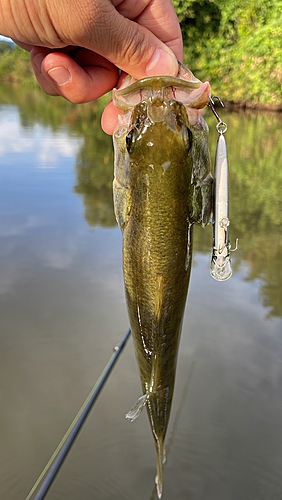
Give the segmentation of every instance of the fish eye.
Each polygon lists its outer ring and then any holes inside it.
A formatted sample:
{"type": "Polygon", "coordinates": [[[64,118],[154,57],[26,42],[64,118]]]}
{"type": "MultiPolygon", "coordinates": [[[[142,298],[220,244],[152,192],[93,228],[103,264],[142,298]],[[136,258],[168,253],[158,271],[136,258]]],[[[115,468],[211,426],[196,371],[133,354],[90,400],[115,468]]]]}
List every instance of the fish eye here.
{"type": "Polygon", "coordinates": [[[193,142],[193,136],[191,131],[188,127],[184,126],[183,129],[183,138],[184,142],[188,155],[191,154],[192,150],[193,142]]]}
{"type": "Polygon", "coordinates": [[[129,154],[130,153],[132,152],[132,145],[134,144],[134,140],[135,132],[132,128],[126,136],[126,148],[129,154]]]}

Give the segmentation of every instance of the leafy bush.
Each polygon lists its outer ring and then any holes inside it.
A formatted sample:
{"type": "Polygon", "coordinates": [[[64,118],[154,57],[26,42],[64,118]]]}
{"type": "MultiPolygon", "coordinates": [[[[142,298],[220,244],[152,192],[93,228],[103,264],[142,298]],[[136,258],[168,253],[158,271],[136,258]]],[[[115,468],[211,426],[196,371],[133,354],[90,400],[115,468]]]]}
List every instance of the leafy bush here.
{"type": "Polygon", "coordinates": [[[281,24],[282,0],[251,0],[247,2],[240,0],[173,0],[182,29],[185,48],[185,62],[199,78],[211,81],[215,93],[219,93],[222,98],[234,102],[244,101],[255,104],[281,106],[282,102],[281,86],[282,82],[282,53],[281,42],[282,28],[281,24]]]}
{"type": "Polygon", "coordinates": [[[31,66],[29,53],[20,48],[17,46],[11,50],[12,49],[7,48],[0,51],[0,81],[10,81],[23,83],[27,83],[29,84],[36,81],[34,76],[33,71],[31,66]]]}
{"type": "MultiPolygon", "coordinates": [[[[199,79],[211,81],[213,94],[219,94],[223,100],[234,102],[246,102],[252,105],[282,106],[282,51],[281,44],[282,26],[281,22],[282,8],[282,0],[173,0],[174,5],[181,25],[185,49],[185,55],[184,60],[199,79]]],[[[5,47],[0,47],[0,81],[15,81],[29,84],[36,81],[32,71],[28,53],[17,47],[11,51],[5,47]]]]}

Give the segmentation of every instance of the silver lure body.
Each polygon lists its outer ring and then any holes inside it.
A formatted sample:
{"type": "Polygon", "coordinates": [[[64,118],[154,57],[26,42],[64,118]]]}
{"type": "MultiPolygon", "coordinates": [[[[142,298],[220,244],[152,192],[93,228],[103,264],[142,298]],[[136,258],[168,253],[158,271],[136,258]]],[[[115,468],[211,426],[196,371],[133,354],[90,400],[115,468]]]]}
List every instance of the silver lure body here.
{"type": "Polygon", "coordinates": [[[213,235],[213,250],[210,271],[212,277],[218,281],[224,281],[230,278],[232,274],[232,270],[230,260],[230,245],[228,235],[228,228],[230,223],[229,218],[229,188],[228,184],[229,176],[229,169],[226,142],[223,133],[220,133],[217,144],[214,177],[214,212],[213,235]]]}

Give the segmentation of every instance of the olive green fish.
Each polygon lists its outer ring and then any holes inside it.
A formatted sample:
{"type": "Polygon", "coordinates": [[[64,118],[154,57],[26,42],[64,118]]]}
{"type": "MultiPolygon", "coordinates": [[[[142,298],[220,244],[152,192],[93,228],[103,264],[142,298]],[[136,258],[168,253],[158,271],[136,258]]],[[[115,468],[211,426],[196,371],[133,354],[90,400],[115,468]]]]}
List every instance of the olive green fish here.
{"type": "Polygon", "coordinates": [[[210,158],[208,146],[208,129],[200,110],[207,104],[210,96],[210,84],[201,82],[184,66],[180,63],[178,78],[168,77],[147,78],[139,81],[127,76],[120,90],[114,90],[114,104],[120,112],[119,123],[114,134],[115,163],[114,196],[115,215],[123,234],[123,264],[127,306],[142,386],[143,394],[125,417],[135,420],[146,405],[158,455],[156,481],[158,497],[162,496],[162,467],[164,459],[164,442],[172,403],[179,339],[190,277],[192,250],[192,223],[207,224],[211,219],[211,189],[210,158]]]}

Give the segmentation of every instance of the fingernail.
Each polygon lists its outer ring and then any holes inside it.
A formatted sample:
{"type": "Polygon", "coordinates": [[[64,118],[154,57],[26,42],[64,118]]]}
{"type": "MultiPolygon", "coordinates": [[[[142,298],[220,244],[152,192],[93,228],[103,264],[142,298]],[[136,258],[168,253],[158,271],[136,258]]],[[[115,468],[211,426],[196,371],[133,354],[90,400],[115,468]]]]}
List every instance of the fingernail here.
{"type": "Polygon", "coordinates": [[[48,71],[48,76],[59,86],[63,86],[72,81],[72,76],[68,68],[64,67],[57,67],[48,71]]]}
{"type": "Polygon", "coordinates": [[[40,53],[38,54],[33,58],[33,62],[36,66],[39,71],[41,71],[41,67],[43,59],[45,55],[46,54],[40,53]]]}
{"type": "Polygon", "coordinates": [[[155,51],[153,56],[146,68],[146,76],[160,76],[171,75],[175,76],[178,72],[178,63],[176,58],[170,49],[164,50],[158,47],[155,51]]]}

